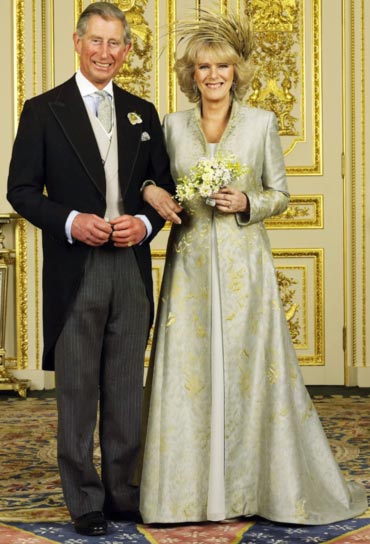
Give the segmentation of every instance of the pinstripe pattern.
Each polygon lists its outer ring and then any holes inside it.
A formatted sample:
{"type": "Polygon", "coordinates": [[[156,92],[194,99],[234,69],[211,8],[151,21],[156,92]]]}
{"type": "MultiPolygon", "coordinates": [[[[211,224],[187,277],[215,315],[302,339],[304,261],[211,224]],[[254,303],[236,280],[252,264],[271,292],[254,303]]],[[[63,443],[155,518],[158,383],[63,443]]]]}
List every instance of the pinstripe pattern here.
{"type": "Polygon", "coordinates": [[[93,249],[87,262],[84,276],[72,309],[57,343],[55,352],[58,413],[58,461],[66,503],[73,519],[93,510],[136,510],[138,506],[138,488],[129,484],[134,472],[139,449],[144,355],[149,323],[149,304],[134,254],[133,249],[117,249],[108,246],[93,249]],[[93,435],[98,407],[100,414],[99,430],[102,459],[102,474],[100,478],[92,461],[93,435]]]}

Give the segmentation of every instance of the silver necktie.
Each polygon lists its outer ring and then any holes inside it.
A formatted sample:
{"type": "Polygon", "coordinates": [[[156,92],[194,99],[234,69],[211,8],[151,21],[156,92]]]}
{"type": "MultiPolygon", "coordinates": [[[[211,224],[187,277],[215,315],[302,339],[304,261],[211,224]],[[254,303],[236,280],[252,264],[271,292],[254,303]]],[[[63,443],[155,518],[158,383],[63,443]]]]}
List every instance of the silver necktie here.
{"type": "Polygon", "coordinates": [[[100,121],[108,134],[111,130],[112,126],[112,107],[111,100],[107,91],[98,91],[94,93],[98,98],[99,101],[97,109],[97,116],[100,121]]]}

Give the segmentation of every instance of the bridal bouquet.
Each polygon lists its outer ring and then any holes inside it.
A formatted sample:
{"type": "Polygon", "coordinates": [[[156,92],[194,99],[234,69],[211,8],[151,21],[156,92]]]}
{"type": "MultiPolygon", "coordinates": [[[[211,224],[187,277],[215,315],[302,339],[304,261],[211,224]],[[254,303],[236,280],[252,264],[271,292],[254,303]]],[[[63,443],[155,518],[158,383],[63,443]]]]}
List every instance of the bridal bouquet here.
{"type": "Polygon", "coordinates": [[[224,156],[216,156],[212,158],[201,157],[197,162],[190,170],[189,175],[177,179],[176,198],[180,203],[191,200],[198,194],[205,199],[208,205],[215,206],[215,202],[209,195],[217,192],[223,187],[227,186],[235,179],[248,172],[248,168],[236,161],[234,155],[224,156]]]}

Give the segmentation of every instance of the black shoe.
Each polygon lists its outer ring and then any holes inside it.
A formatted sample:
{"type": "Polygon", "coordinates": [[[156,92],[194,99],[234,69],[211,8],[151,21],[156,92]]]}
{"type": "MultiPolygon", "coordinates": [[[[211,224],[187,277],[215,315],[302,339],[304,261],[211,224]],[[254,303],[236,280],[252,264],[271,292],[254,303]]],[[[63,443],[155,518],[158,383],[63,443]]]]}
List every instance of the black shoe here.
{"type": "Polygon", "coordinates": [[[143,523],[143,521],[141,515],[139,511],[118,511],[116,512],[112,512],[106,513],[107,518],[112,521],[121,521],[139,523],[143,523]]]}
{"type": "Polygon", "coordinates": [[[98,511],[94,511],[83,515],[79,517],[74,520],[74,527],[77,533],[84,535],[91,536],[105,535],[107,532],[107,522],[102,512],[98,511]]]}

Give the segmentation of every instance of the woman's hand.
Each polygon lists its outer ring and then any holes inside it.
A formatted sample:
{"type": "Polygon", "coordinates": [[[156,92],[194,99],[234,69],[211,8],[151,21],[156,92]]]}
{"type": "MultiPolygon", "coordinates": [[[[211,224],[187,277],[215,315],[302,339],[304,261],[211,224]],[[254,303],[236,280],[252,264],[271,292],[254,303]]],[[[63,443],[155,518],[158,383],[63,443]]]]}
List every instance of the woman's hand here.
{"type": "Polygon", "coordinates": [[[182,208],[173,198],[167,191],[161,188],[154,185],[147,185],[142,192],[144,201],[150,204],[159,214],[162,218],[176,224],[181,224],[181,219],[177,214],[181,212],[182,208]]]}
{"type": "Polygon", "coordinates": [[[224,187],[217,193],[212,194],[211,197],[216,203],[216,208],[224,213],[249,213],[249,200],[246,194],[234,188],[230,187],[224,187]]]}

